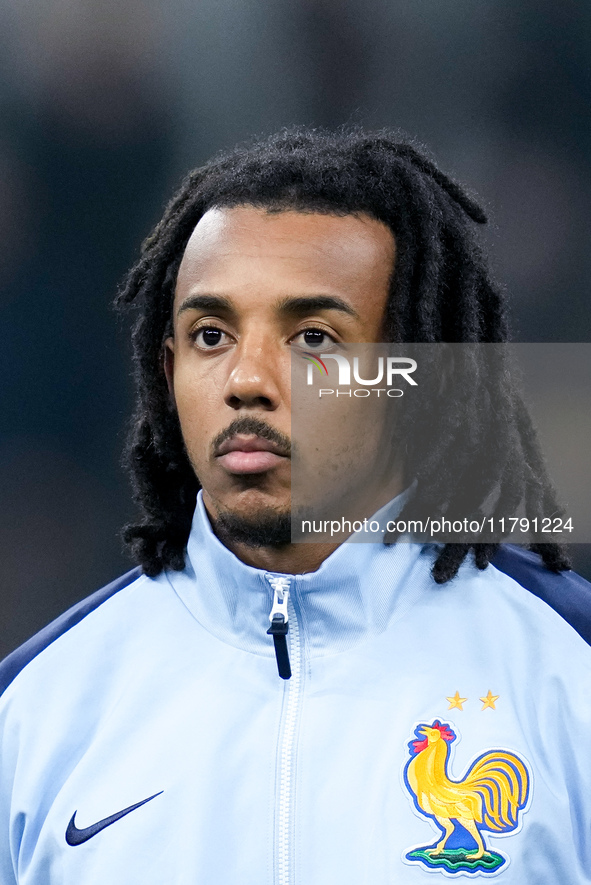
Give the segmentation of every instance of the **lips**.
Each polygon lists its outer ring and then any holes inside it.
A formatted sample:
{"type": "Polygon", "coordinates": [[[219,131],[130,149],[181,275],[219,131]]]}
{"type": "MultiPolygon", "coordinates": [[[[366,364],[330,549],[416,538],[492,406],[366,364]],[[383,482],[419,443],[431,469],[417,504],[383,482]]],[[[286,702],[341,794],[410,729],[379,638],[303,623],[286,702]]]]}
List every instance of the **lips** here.
{"type": "Polygon", "coordinates": [[[236,434],[219,445],[215,456],[219,462],[228,472],[236,474],[251,474],[264,472],[277,466],[285,461],[288,455],[283,448],[276,443],[256,435],[236,434]]]}

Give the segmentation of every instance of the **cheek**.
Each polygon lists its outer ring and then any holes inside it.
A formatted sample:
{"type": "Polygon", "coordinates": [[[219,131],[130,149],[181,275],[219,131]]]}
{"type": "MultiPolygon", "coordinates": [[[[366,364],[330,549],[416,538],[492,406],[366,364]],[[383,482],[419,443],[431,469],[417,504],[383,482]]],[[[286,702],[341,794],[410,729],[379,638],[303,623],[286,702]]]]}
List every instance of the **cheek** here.
{"type": "Polygon", "coordinates": [[[193,457],[208,451],[208,445],[214,435],[218,432],[216,426],[220,419],[219,387],[206,378],[181,370],[175,372],[174,384],[175,402],[184,439],[188,450],[193,457]]]}

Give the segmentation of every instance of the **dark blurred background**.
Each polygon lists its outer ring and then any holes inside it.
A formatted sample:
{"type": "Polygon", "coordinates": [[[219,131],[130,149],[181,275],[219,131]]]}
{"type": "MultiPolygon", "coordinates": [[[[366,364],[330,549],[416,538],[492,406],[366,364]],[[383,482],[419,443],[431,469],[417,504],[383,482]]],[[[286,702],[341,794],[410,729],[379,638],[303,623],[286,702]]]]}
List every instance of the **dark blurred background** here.
{"type": "MultiPolygon", "coordinates": [[[[428,145],[442,166],[478,194],[493,218],[486,236],[496,274],[510,295],[517,341],[591,341],[591,251],[587,245],[591,205],[591,6],[582,0],[452,0],[199,0],[99,0],[2,0],[0,7],[0,190],[2,377],[0,400],[0,658],[75,601],[132,567],[122,552],[117,530],[134,513],[119,458],[132,397],[126,331],[109,307],[118,283],[182,175],[219,149],[292,123],[335,125],[346,122],[399,127],[428,145]]],[[[589,547],[576,550],[578,570],[591,576],[589,547]]]]}

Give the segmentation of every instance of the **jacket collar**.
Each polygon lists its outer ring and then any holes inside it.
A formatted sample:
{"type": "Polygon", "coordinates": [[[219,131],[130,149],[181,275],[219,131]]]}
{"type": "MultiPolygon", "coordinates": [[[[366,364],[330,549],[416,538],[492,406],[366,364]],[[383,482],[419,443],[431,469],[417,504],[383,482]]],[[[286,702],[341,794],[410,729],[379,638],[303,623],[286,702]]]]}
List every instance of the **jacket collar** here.
{"type": "MultiPolygon", "coordinates": [[[[392,618],[401,617],[424,587],[432,563],[428,548],[418,544],[402,543],[387,546],[382,543],[345,543],[338,547],[315,572],[288,576],[291,599],[311,657],[341,651],[356,644],[368,634],[382,632],[392,618]],[[413,580],[413,574],[419,570],[423,580],[413,580]]],[[[274,574],[245,564],[220,542],[214,533],[199,493],[187,549],[186,567],[183,572],[166,572],[166,578],[191,614],[203,627],[223,641],[253,653],[273,656],[273,642],[267,632],[274,593],[268,578],[274,574]]],[[[401,501],[390,502],[399,511],[401,501]]]]}

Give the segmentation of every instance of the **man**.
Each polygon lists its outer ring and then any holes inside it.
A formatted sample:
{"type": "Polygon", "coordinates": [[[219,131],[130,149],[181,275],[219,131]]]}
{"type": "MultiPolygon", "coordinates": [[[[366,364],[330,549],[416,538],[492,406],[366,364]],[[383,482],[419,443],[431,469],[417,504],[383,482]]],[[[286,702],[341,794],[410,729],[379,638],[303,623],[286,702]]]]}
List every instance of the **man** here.
{"type": "MultiPolygon", "coordinates": [[[[460,544],[290,542],[291,356],[300,351],[323,354],[329,347],[384,342],[503,342],[507,334],[503,301],[488,274],[469,227],[486,219],[474,203],[418,151],[387,134],[294,130],[218,158],[189,176],[148,241],[119,298],[137,311],[134,333],[138,404],[127,458],[144,518],[125,533],[141,567],[85,600],[7,659],[1,675],[0,867],[2,884],[127,883],[410,883],[446,876],[500,875],[505,883],[580,883],[591,881],[591,671],[589,586],[571,572],[561,547],[538,543],[536,553],[466,540],[460,544]]],[[[494,513],[514,514],[523,498],[535,514],[553,500],[526,416],[516,399],[501,391],[511,451],[499,447],[474,479],[473,504],[482,511],[494,491],[494,513]]],[[[467,470],[465,459],[453,460],[451,427],[469,421],[485,435],[490,432],[479,381],[428,458],[407,447],[402,471],[394,473],[379,505],[395,497],[399,509],[430,501],[436,512],[449,512],[467,470]]]]}

